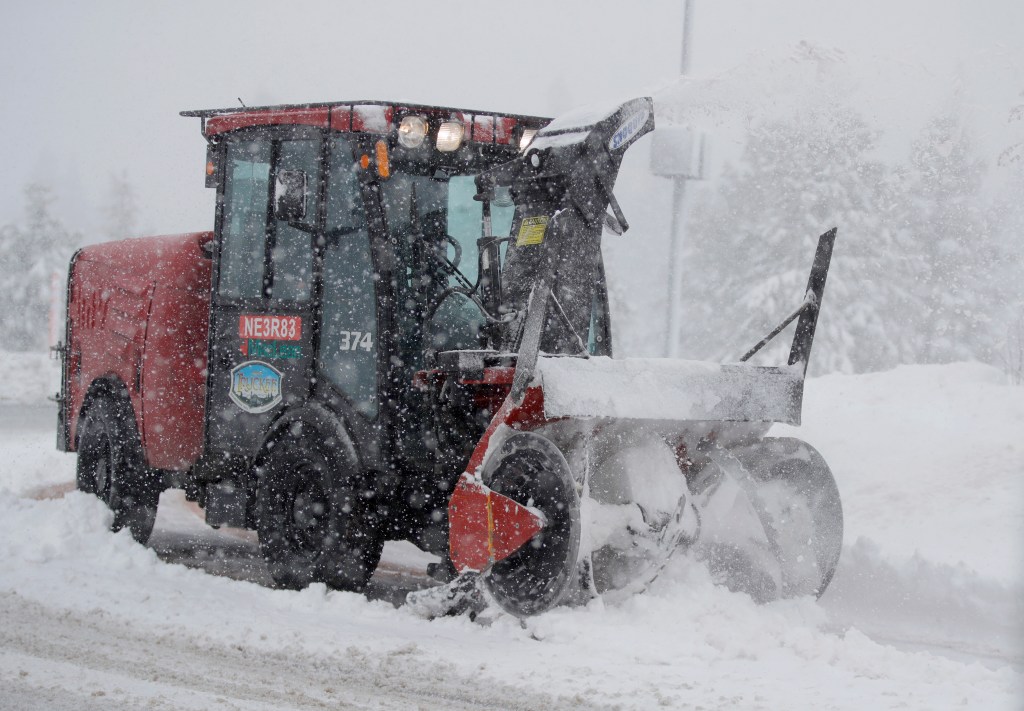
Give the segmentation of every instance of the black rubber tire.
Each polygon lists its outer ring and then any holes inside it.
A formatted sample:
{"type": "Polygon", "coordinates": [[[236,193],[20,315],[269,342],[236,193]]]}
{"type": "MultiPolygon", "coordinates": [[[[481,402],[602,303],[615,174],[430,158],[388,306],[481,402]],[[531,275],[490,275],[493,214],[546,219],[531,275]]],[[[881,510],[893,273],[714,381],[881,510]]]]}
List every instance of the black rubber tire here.
{"type": "Polygon", "coordinates": [[[502,609],[518,617],[539,614],[557,605],[574,592],[574,584],[578,582],[577,570],[580,541],[580,503],[571,471],[562,453],[549,439],[531,432],[522,432],[510,436],[484,466],[483,481],[491,489],[524,505],[532,505],[541,511],[547,520],[546,527],[511,556],[493,564],[483,575],[484,585],[502,609]]]}
{"type": "Polygon", "coordinates": [[[135,540],[142,544],[147,542],[153,530],[161,488],[159,477],[148,469],[144,462],[141,445],[131,406],[114,397],[101,395],[90,401],[78,426],[78,456],[75,481],[79,490],[97,495],[115,514],[110,530],[117,531],[127,527],[135,540]]]}
{"type": "Polygon", "coordinates": [[[359,592],[364,589],[378,564],[383,546],[383,535],[368,512],[365,479],[346,446],[335,437],[323,437],[315,426],[300,421],[289,424],[282,433],[268,441],[257,461],[256,521],[261,551],[274,581],[281,588],[300,589],[320,581],[333,589],[359,592]]]}

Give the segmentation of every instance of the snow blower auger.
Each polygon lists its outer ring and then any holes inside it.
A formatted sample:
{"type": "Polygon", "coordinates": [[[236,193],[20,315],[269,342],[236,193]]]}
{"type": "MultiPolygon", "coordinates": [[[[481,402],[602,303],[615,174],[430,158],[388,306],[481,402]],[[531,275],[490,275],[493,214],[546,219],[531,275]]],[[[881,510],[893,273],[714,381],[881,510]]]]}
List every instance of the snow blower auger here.
{"type": "Polygon", "coordinates": [[[477,199],[487,205],[511,198],[516,208],[509,238],[481,240],[479,305],[487,314],[494,349],[437,353],[437,368],[420,374],[425,386],[492,415],[455,487],[448,506],[450,560],[459,575],[447,586],[410,594],[410,605],[428,615],[457,613],[488,598],[513,615],[529,617],[561,603],[642,592],[678,549],[694,549],[722,582],[761,601],[824,593],[837,564],[842,540],[842,510],[835,482],[821,455],[798,439],[765,437],[773,422],[800,424],[804,380],[836,232],[835,228],[820,237],[803,303],[736,364],[646,359],[612,360],[600,240],[604,227],[619,235],[629,227],[611,191],[625,150],[654,127],[652,99],[641,97],[604,112],[567,114],[541,130],[521,157],[477,176],[477,199]],[[787,366],[756,367],[745,361],[795,319],[797,325],[787,366]],[[500,243],[509,243],[502,267],[500,243]]]}

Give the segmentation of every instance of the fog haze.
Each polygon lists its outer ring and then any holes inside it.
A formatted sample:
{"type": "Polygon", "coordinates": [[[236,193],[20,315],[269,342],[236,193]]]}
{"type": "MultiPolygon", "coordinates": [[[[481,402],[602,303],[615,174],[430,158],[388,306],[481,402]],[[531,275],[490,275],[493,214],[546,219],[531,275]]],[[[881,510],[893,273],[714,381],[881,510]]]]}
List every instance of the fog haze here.
{"type": "MultiPolygon", "coordinates": [[[[212,195],[200,183],[205,150],[196,121],[177,116],[184,109],[272,103],[378,98],[553,115],[576,105],[657,91],[680,77],[682,2],[522,2],[510,5],[469,2],[414,3],[402,0],[383,4],[345,2],[8,3],[0,33],[1,89],[4,102],[5,168],[0,196],[0,223],[21,218],[23,184],[44,181],[55,187],[57,214],[88,241],[99,239],[99,212],[112,174],[126,173],[138,197],[140,232],[168,232],[209,228],[212,223],[212,195]]],[[[752,55],[784,56],[802,41],[840,52],[866,91],[864,114],[888,130],[883,149],[898,153],[927,114],[959,91],[981,140],[995,153],[1015,137],[1006,116],[1022,90],[1024,8],[1019,3],[873,2],[839,5],[799,0],[772,3],[695,1],[691,70],[696,77],[710,77],[742,64],[752,55]]],[[[742,138],[727,134],[712,137],[720,159],[742,138]]]]}

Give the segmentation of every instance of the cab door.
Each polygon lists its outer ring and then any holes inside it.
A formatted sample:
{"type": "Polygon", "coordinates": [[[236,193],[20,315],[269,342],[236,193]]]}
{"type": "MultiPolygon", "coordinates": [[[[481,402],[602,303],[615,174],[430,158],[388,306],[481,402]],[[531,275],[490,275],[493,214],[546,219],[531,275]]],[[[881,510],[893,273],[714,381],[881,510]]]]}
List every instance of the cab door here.
{"type": "Polygon", "coordinates": [[[310,391],[313,333],[314,243],[321,221],[323,140],[318,130],[294,128],[240,132],[226,140],[221,157],[225,177],[218,195],[218,217],[211,321],[207,405],[207,451],[247,458],[254,454],[278,411],[306,399],[310,391]]]}

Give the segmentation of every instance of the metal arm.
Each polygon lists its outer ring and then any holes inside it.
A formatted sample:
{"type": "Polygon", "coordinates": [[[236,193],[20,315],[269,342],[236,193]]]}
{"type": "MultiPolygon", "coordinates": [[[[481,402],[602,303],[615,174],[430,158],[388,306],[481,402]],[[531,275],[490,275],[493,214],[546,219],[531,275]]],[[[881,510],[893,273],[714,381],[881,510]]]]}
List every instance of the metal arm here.
{"type": "Polygon", "coordinates": [[[509,324],[497,335],[495,347],[501,351],[520,351],[519,369],[536,359],[522,359],[528,340],[525,334],[534,334],[525,321],[540,329],[536,346],[550,353],[577,354],[590,321],[594,293],[602,276],[600,244],[601,234],[606,224],[618,233],[629,226],[612,193],[621,161],[626,150],[654,127],[653,101],[643,97],[597,112],[564,116],[540,131],[523,156],[477,176],[477,199],[487,201],[495,198],[498,187],[507,187],[516,207],[509,246],[500,275],[500,312],[531,312],[529,316],[509,324]],[[535,298],[542,283],[544,299],[535,298]],[[534,308],[545,310],[532,320],[534,308]]]}
{"type": "Polygon", "coordinates": [[[801,315],[797,325],[788,363],[792,365],[802,363],[804,375],[806,372],[824,292],[826,280],[830,264],[837,228],[834,228],[820,236],[807,286],[808,304],[801,315]]]}
{"type": "Polygon", "coordinates": [[[837,228],[833,228],[820,236],[802,304],[740,358],[741,362],[748,360],[790,324],[794,320],[799,317],[788,362],[790,366],[801,362],[805,375],[815,334],[817,318],[820,311],[827,276],[830,264],[837,228]]]}

